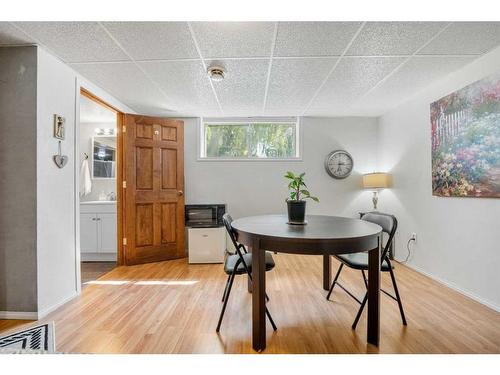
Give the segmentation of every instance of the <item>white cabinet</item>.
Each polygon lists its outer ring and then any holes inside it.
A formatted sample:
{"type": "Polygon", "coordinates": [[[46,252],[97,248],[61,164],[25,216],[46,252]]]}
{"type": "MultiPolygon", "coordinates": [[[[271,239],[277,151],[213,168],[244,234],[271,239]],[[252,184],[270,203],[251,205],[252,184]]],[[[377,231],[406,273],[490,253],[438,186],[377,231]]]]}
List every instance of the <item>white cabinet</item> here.
{"type": "Polygon", "coordinates": [[[80,206],[80,239],[81,261],[116,261],[117,255],[117,225],[116,202],[95,203],[93,202],[82,202],[80,206]]]}
{"type": "Polygon", "coordinates": [[[80,244],[81,252],[83,253],[94,252],[98,247],[98,236],[97,229],[96,214],[92,213],[81,213],[80,218],[80,237],[81,239],[80,244]]]}
{"type": "Polygon", "coordinates": [[[225,228],[222,227],[218,228],[188,228],[188,249],[189,263],[223,263],[226,246],[226,235],[225,228]]]}
{"type": "Polygon", "coordinates": [[[99,252],[106,253],[117,253],[117,225],[116,214],[106,213],[101,213],[97,215],[98,223],[98,248],[99,252]]]}

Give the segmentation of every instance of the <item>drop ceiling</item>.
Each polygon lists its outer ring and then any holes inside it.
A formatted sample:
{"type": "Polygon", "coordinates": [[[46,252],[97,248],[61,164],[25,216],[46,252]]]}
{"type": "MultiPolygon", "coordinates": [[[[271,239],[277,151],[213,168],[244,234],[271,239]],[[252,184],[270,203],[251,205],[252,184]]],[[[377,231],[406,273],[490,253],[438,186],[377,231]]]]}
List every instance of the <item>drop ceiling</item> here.
{"type": "Polygon", "coordinates": [[[378,116],[415,95],[418,91],[500,45],[500,22],[206,22],[0,22],[0,45],[39,44],[67,63],[83,76],[112,94],[139,113],[166,116],[378,116]],[[205,71],[212,63],[226,68],[226,78],[220,82],[211,82],[205,71]]]}

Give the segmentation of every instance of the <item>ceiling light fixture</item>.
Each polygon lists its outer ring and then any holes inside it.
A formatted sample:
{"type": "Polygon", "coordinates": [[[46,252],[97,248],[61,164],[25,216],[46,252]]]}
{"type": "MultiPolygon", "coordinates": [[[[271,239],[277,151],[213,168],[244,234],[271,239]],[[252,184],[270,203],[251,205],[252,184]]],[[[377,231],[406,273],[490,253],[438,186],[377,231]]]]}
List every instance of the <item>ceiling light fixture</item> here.
{"type": "Polygon", "coordinates": [[[208,68],[207,72],[209,76],[212,81],[219,82],[223,80],[225,76],[225,71],[223,67],[219,66],[212,66],[208,68]]]}

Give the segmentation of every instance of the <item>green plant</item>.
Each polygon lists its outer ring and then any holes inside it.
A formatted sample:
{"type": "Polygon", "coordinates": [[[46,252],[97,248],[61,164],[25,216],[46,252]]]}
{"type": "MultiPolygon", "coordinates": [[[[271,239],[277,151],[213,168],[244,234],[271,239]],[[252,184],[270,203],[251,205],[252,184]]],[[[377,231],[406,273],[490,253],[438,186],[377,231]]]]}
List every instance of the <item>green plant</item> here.
{"type": "Polygon", "coordinates": [[[288,171],[284,177],[290,181],[288,187],[290,191],[288,200],[296,201],[300,201],[309,198],[316,202],[319,202],[319,198],[310,195],[310,193],[307,189],[304,179],[305,173],[301,173],[300,175],[295,175],[292,171],[288,171]]]}

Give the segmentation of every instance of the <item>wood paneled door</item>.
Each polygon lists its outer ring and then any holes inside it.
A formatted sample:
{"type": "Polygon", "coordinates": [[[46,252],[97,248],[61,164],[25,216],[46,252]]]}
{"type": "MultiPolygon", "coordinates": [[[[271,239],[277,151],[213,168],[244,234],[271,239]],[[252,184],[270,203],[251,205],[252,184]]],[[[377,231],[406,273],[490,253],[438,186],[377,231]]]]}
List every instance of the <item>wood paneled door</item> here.
{"type": "Polygon", "coordinates": [[[184,202],[183,121],[126,114],[125,119],[125,148],[124,152],[125,166],[124,186],[125,210],[124,225],[125,229],[124,252],[125,264],[131,265],[185,257],[184,232],[184,202]]]}

